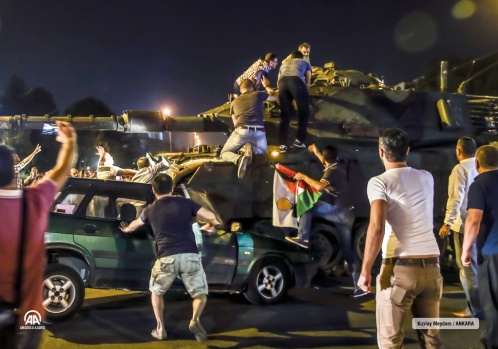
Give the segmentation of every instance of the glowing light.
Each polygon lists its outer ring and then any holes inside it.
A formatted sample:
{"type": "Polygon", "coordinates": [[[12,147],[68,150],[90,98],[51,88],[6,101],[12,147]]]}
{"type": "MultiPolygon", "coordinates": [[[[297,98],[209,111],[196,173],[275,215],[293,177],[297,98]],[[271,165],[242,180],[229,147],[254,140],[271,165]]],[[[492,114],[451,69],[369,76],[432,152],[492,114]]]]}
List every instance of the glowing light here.
{"type": "Polygon", "coordinates": [[[415,53],[424,51],[429,49],[436,44],[439,35],[437,24],[433,17],[423,12],[414,12],[401,19],[394,29],[394,40],[398,47],[404,51],[410,53],[415,53]]]}
{"type": "Polygon", "coordinates": [[[171,112],[171,110],[167,108],[166,108],[162,110],[162,113],[167,116],[169,117],[171,112]]]}
{"type": "Polygon", "coordinates": [[[196,133],[198,132],[195,132],[193,133],[194,137],[194,144],[195,146],[199,146],[201,144],[201,140],[198,134],[196,133]]]}
{"type": "Polygon", "coordinates": [[[475,3],[473,1],[469,0],[461,0],[456,3],[455,4],[452,9],[452,14],[454,18],[459,19],[465,19],[470,17],[475,13],[476,7],[475,3]]]}
{"type": "Polygon", "coordinates": [[[276,157],[280,155],[280,152],[276,150],[272,151],[271,151],[270,155],[273,157],[276,157]]]}

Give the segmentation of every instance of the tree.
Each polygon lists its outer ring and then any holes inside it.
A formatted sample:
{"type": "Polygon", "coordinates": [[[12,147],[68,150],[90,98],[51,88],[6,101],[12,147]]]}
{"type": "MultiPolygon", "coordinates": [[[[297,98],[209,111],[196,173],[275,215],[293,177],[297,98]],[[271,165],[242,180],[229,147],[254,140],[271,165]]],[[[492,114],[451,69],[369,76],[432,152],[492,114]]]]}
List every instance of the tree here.
{"type": "Polygon", "coordinates": [[[43,115],[47,114],[52,115],[57,115],[58,113],[57,106],[51,93],[45,89],[41,87],[37,87],[28,91],[24,97],[24,105],[26,110],[26,114],[31,115],[43,115]]]}
{"type": "Polygon", "coordinates": [[[109,107],[105,103],[100,100],[93,97],[87,97],[77,101],[72,104],[65,110],[65,114],[70,114],[75,116],[77,115],[84,116],[88,115],[101,116],[109,116],[114,114],[109,107]]]}
{"type": "Polygon", "coordinates": [[[6,85],[3,93],[0,100],[1,104],[1,115],[12,115],[21,114],[26,112],[24,101],[25,101],[25,96],[29,89],[28,88],[24,80],[18,74],[13,74],[8,81],[6,85]]]}

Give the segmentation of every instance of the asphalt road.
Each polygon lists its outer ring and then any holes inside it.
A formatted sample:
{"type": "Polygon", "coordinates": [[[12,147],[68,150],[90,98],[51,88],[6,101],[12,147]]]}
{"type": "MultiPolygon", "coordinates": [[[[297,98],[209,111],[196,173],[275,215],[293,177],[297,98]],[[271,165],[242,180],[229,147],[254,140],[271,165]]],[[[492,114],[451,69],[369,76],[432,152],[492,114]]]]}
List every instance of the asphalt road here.
{"type": "MultiPolygon", "coordinates": [[[[291,290],[286,302],[278,305],[268,306],[255,306],[250,304],[240,295],[210,295],[202,320],[210,339],[204,343],[197,343],[194,337],[188,330],[188,324],[191,314],[191,303],[189,297],[183,294],[166,295],[165,320],[169,338],[165,341],[157,341],[149,335],[155,324],[148,294],[122,291],[100,291],[88,290],[84,308],[71,320],[46,326],[42,348],[50,349],[65,348],[252,348],[347,348],[376,349],[375,304],[373,295],[355,299],[349,296],[352,290],[350,278],[343,276],[317,278],[312,288],[291,290]]],[[[464,295],[458,281],[457,271],[444,269],[445,284],[441,307],[441,317],[452,317],[451,312],[462,310],[464,305],[464,295]]],[[[485,327],[485,321],[481,321],[479,330],[442,330],[441,334],[446,347],[450,349],[471,348],[480,348],[479,339],[480,331],[485,327]]],[[[410,318],[406,324],[405,349],[419,348],[410,318]]]]}

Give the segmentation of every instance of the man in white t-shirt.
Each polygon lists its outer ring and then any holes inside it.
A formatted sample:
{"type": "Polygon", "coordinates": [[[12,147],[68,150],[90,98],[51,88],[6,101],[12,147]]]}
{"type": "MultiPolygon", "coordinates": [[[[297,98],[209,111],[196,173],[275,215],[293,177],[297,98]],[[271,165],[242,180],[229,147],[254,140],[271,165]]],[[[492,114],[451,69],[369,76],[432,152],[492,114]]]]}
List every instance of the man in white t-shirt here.
{"type": "MultiPolygon", "coordinates": [[[[379,154],[386,171],[378,176],[371,178],[368,184],[367,192],[371,205],[370,220],[367,234],[363,264],[358,286],[365,291],[371,292],[371,268],[382,246],[383,263],[376,281],[376,304],[377,336],[379,348],[402,348],[404,334],[403,323],[410,310],[415,318],[439,318],[439,305],[442,292],[442,279],[439,266],[439,250],[433,231],[433,177],[429,172],[408,167],[406,163],[406,157],[409,151],[408,137],[404,131],[392,128],[385,131],[379,140],[379,154]]],[[[440,338],[438,329],[417,329],[418,337],[424,348],[444,348],[440,338]]]]}

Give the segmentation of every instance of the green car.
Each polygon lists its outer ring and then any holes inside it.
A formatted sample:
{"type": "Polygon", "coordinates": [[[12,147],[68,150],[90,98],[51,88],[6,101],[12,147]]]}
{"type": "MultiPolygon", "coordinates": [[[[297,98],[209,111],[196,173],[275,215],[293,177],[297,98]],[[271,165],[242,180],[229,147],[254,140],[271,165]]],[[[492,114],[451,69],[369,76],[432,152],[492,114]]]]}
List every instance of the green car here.
{"type": "MultiPolygon", "coordinates": [[[[44,304],[49,320],[61,320],[74,315],[82,306],[86,287],[108,289],[147,290],[151,267],[155,259],[156,245],[150,226],[145,226],[132,234],[124,234],[119,229],[120,221],[130,221],[138,217],[144,208],[154,200],[150,184],[146,184],[88,179],[70,178],[56,199],[46,235],[47,265],[43,290],[44,304]]],[[[232,218],[216,210],[216,195],[210,202],[210,195],[184,187],[184,192],[180,190],[174,194],[191,196],[193,200],[214,211],[225,228],[212,235],[202,237],[201,254],[210,292],[243,293],[250,302],[256,304],[273,304],[282,300],[291,286],[307,286],[317,270],[317,265],[307,251],[282,239],[266,235],[260,224],[267,226],[267,222],[248,223],[231,212],[232,218]]],[[[173,288],[184,291],[183,284],[179,279],[173,288]]],[[[235,196],[231,205],[236,205],[237,200],[235,196]]]]}

